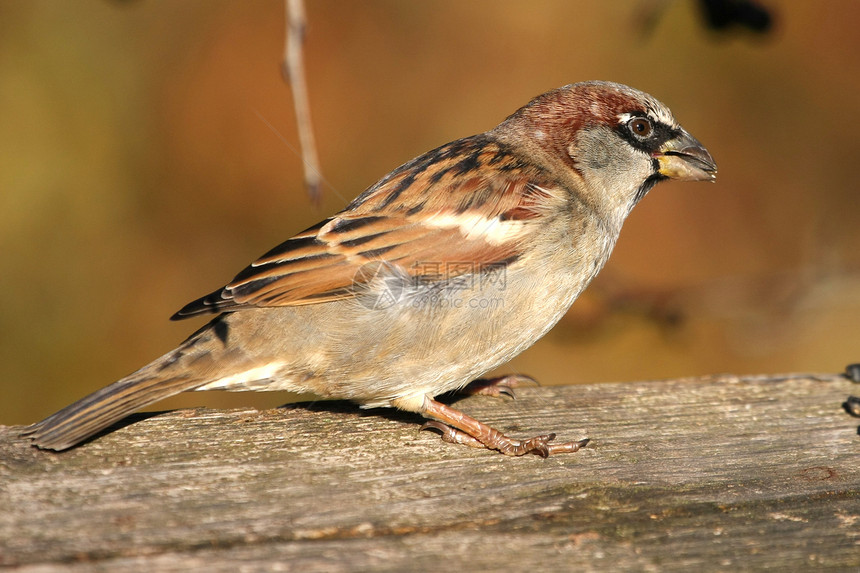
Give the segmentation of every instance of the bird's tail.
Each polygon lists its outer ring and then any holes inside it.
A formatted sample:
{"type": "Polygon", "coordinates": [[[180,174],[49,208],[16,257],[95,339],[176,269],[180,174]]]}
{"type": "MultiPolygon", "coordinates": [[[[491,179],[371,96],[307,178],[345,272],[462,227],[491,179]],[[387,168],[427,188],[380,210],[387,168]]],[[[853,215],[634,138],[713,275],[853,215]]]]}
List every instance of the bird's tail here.
{"type": "Polygon", "coordinates": [[[215,361],[211,326],[216,323],[217,319],[193,335],[180,346],[137,371],[81,399],[39,422],[24,428],[20,435],[29,437],[33,445],[43,449],[62,450],[72,447],[146,405],[182,392],[195,389],[205,383],[215,361]]]}
{"type": "Polygon", "coordinates": [[[20,435],[29,437],[34,445],[40,448],[60,451],[68,449],[139,409],[151,403],[199,386],[201,382],[182,377],[168,378],[146,375],[139,371],[83,398],[41,421],[25,428],[20,435]]]}

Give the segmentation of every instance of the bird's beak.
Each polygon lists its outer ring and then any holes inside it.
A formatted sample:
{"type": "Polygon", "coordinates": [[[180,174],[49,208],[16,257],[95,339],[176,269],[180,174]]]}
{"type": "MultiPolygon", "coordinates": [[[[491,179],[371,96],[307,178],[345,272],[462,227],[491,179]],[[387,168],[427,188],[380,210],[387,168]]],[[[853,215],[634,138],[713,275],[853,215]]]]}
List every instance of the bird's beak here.
{"type": "Polygon", "coordinates": [[[716,175],[717,167],[712,157],[702,144],[683,129],[680,135],[666,142],[654,155],[659,164],[659,173],[669,178],[684,181],[714,181],[716,175]]]}

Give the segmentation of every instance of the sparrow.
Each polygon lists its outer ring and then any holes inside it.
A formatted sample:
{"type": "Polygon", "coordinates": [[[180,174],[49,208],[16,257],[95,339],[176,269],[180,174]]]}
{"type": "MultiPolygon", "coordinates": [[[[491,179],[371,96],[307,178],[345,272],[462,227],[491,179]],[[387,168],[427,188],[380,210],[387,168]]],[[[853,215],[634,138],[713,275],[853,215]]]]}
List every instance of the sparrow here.
{"type": "MultiPolygon", "coordinates": [[[[227,285],[186,305],[171,317],[175,320],[207,314],[217,315],[177,347],[146,366],[23,430],[35,447],[60,451],[76,445],[131,413],[155,401],[188,390],[291,391],[353,401],[366,408],[390,407],[423,415],[446,441],[496,450],[506,455],[536,454],[542,456],[578,451],[588,440],[556,443],[554,433],[526,439],[514,439],[434,398],[459,389],[530,347],[556,324],[608,260],[627,215],[655,184],[663,180],[714,181],[717,167],[708,150],[678,124],[667,107],[648,94],[617,83],[594,81],[568,85],[539,95],[488,132],[447,143],[400,166],[356,197],[345,209],[277,245],[236,275],[227,285]]],[[[478,393],[504,393],[526,377],[510,376],[481,382],[478,393]]]]}

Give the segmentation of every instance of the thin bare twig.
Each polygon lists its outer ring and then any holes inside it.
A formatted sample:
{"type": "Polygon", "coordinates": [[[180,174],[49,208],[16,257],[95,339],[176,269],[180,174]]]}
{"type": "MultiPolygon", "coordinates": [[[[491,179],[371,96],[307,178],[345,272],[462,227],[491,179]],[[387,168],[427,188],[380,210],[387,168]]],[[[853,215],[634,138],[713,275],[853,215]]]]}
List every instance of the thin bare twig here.
{"type": "Polygon", "coordinates": [[[321,201],[321,177],[319,163],[311,121],[308,96],[304,70],[302,49],[304,40],[306,20],[303,0],[286,0],[286,34],[284,56],[282,71],[285,80],[291,87],[304,169],[304,181],[307,192],[313,203],[318,205],[321,201]]]}

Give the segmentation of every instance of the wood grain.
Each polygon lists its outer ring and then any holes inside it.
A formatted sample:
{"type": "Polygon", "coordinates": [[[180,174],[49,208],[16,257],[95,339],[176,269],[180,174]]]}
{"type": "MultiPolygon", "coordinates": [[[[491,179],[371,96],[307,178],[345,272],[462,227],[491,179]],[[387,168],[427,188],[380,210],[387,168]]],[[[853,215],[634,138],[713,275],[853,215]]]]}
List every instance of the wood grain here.
{"type": "Polygon", "coordinates": [[[300,403],[273,410],[185,410],[133,418],[128,424],[64,454],[38,451],[16,436],[16,427],[0,427],[0,565],[36,570],[234,571],[239,570],[333,571],[509,570],[646,571],[802,570],[810,568],[843,571],[860,570],[860,420],[849,416],[842,404],[859,386],[840,376],[733,377],[728,375],[698,379],[519,389],[517,401],[478,396],[459,401],[457,408],[516,437],[556,431],[560,441],[591,437],[586,449],[566,456],[509,458],[497,453],[446,444],[433,432],[419,432],[419,418],[386,410],[363,411],[345,402],[300,403]]]}

